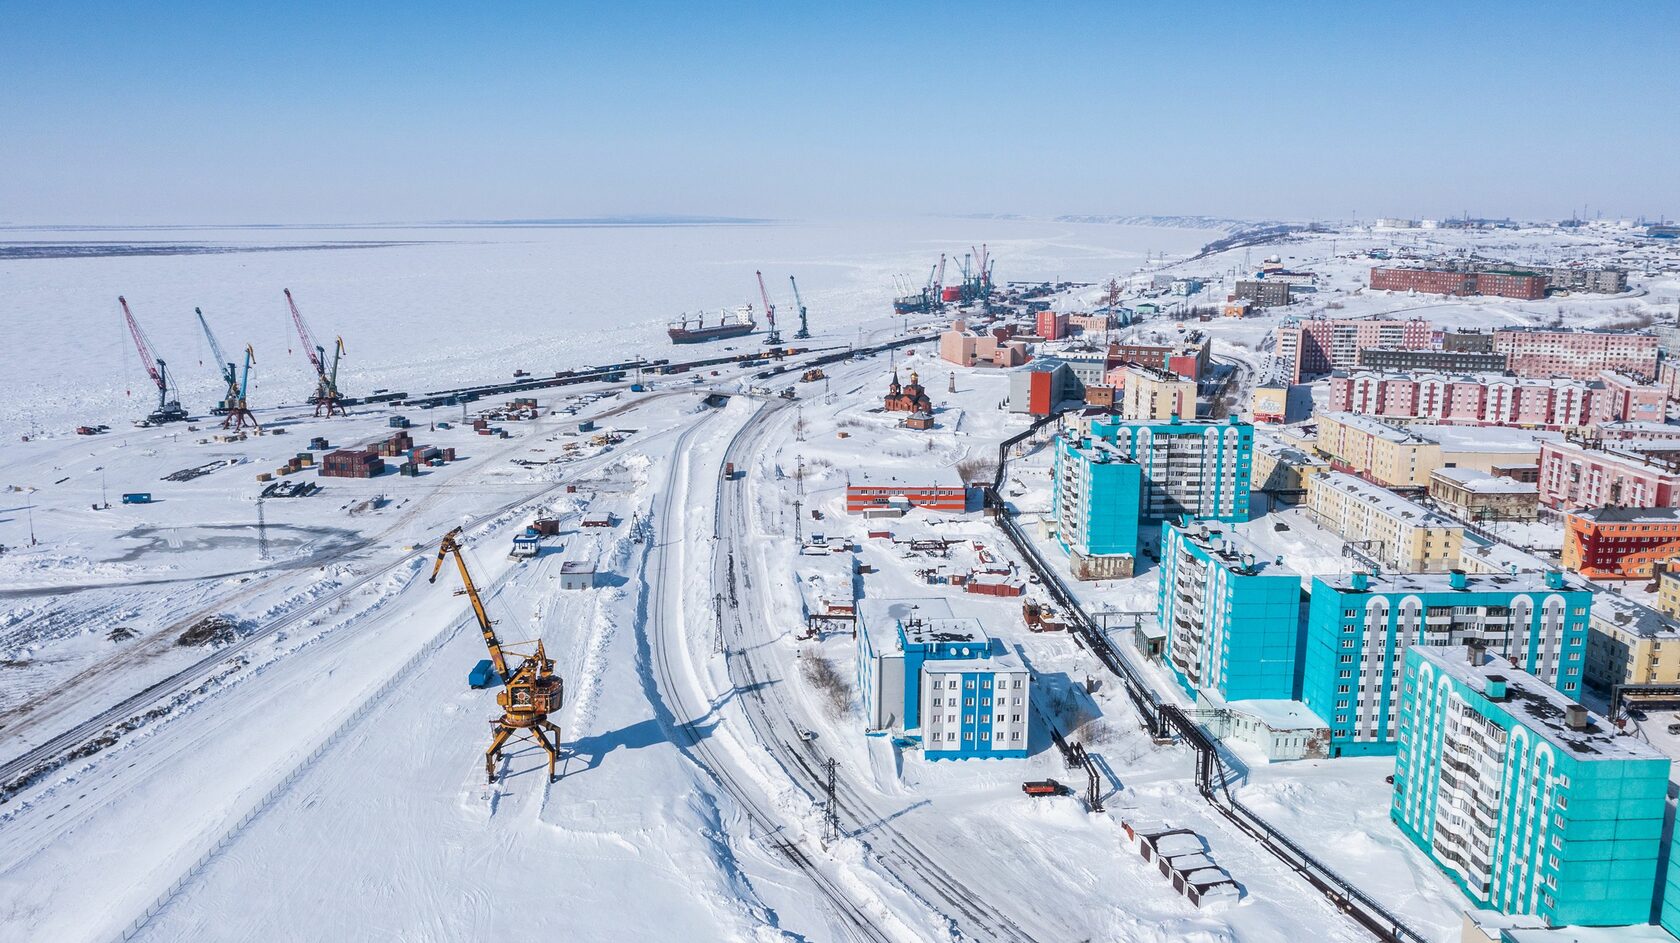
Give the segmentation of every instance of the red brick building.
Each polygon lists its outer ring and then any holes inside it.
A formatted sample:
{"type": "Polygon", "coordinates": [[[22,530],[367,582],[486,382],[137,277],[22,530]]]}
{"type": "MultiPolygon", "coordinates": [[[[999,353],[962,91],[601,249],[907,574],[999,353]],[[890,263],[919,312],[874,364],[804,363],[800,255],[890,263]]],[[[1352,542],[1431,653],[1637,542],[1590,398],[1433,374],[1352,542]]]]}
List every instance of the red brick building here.
{"type": "Polygon", "coordinates": [[[967,510],[970,489],[953,475],[946,481],[933,480],[930,476],[901,481],[891,475],[863,473],[855,474],[847,486],[846,507],[848,513],[858,514],[868,509],[898,506],[923,508],[927,510],[960,513],[967,510]]]}
{"type": "Polygon", "coordinates": [[[909,385],[901,385],[895,368],[889,390],[884,399],[884,410],[891,412],[932,413],[932,403],[921,384],[917,373],[912,371],[909,385]]]}
{"type": "Polygon", "coordinates": [[[1373,267],[1370,274],[1370,287],[1377,290],[1407,291],[1460,296],[1481,295],[1533,300],[1544,298],[1549,281],[1546,275],[1533,272],[1511,270],[1459,271],[1438,269],[1373,267]]]}

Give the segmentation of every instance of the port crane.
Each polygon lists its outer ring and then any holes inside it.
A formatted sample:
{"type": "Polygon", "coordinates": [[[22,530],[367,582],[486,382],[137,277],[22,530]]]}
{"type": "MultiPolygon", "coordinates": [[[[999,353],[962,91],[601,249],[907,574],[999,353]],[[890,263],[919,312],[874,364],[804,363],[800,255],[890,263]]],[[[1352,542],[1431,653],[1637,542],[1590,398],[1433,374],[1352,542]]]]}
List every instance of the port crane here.
{"type": "Polygon", "coordinates": [[[305,351],[317,373],[318,385],[311,402],[316,406],[315,415],[328,417],[345,414],[337,384],[339,361],[345,350],[341,336],[336,339],[329,369],[325,347],[316,343],[288,288],[283,289],[294,325],[303,344],[305,351]]]}
{"type": "Polygon", "coordinates": [[[761,271],[755,271],[766,311],[768,326],[768,332],[765,339],[765,343],[773,346],[780,345],[782,341],[775,323],[775,308],[768,295],[761,271]]]}
{"type": "Polygon", "coordinates": [[[807,322],[807,309],[803,302],[797,287],[796,278],[790,274],[790,281],[798,309],[800,325],[798,331],[793,335],[795,339],[808,339],[810,335],[807,322]]]}
{"type": "Polygon", "coordinates": [[[119,296],[118,300],[128,328],[138,350],[141,362],[158,391],[158,403],[153,412],[136,424],[142,427],[187,420],[189,416],[177,400],[170,398],[169,372],[165,361],[155,356],[148,338],[134,317],[124,296],[119,296]]]}
{"type": "Polygon", "coordinates": [[[561,730],[548,720],[548,714],[560,710],[563,700],[563,680],[553,672],[553,660],[546,657],[543,641],[516,644],[521,646],[534,644],[534,650],[528,654],[513,651],[514,645],[504,647],[497,636],[467,566],[459,539],[463,528],[455,527],[442,538],[430,582],[435,583],[447,556],[454,556],[463,586],[456,594],[467,596],[489,653],[490,668],[503,688],[496,697],[503,714],[495,722],[491,745],[484,754],[488,782],[496,782],[496,762],[502,758],[502,749],[511,736],[521,733],[535,741],[547,753],[549,780],[554,781],[561,730]],[[514,654],[520,662],[509,670],[506,654],[514,654]],[[544,731],[554,734],[552,743],[544,731]]]}
{"type": "Polygon", "coordinates": [[[222,427],[240,431],[248,424],[260,435],[261,427],[246,404],[250,369],[254,364],[254,349],[247,343],[242,373],[225,355],[200,309],[195,307],[195,313],[207,340],[226,388],[223,401],[211,411],[225,416],[222,427]]]}

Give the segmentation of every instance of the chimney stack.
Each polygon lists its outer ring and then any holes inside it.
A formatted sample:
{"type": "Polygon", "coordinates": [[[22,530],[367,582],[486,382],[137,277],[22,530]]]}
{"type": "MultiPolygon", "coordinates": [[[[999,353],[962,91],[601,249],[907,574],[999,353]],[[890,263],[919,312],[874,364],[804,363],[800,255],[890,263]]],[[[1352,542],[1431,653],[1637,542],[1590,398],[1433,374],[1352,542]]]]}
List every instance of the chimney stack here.
{"type": "Polygon", "coordinates": [[[1589,715],[1587,709],[1579,704],[1570,704],[1565,707],[1565,724],[1568,729],[1575,731],[1587,731],[1589,715]]]}

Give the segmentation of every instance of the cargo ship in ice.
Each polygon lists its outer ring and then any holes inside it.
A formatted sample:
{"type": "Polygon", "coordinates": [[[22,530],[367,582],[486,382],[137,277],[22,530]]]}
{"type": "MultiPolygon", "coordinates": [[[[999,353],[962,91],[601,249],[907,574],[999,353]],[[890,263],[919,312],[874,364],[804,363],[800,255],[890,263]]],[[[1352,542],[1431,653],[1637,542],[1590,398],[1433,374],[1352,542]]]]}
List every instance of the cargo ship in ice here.
{"type": "Polygon", "coordinates": [[[715,323],[707,325],[705,313],[692,317],[686,314],[669,325],[668,333],[673,343],[678,344],[700,343],[749,335],[757,329],[752,307],[749,303],[730,312],[719,313],[715,323]]]}

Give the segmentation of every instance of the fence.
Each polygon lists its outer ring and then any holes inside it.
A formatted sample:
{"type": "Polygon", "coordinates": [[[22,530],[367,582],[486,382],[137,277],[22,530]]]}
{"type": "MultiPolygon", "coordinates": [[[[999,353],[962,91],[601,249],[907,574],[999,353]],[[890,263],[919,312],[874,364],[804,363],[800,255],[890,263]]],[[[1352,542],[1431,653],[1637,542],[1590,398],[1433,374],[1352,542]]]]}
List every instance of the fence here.
{"type": "Polygon", "coordinates": [[[452,638],[465,622],[457,620],[435,635],[375,691],[356,705],[331,733],[252,806],[241,818],[225,829],[204,853],[196,860],[136,918],[113,939],[119,943],[135,939],[180,896],[183,890],[204,873],[214,859],[229,847],[260,817],[271,808],[304,775],[352,729],[365,718],[371,708],[386,697],[400,684],[409,680],[414,670],[452,638]]]}

